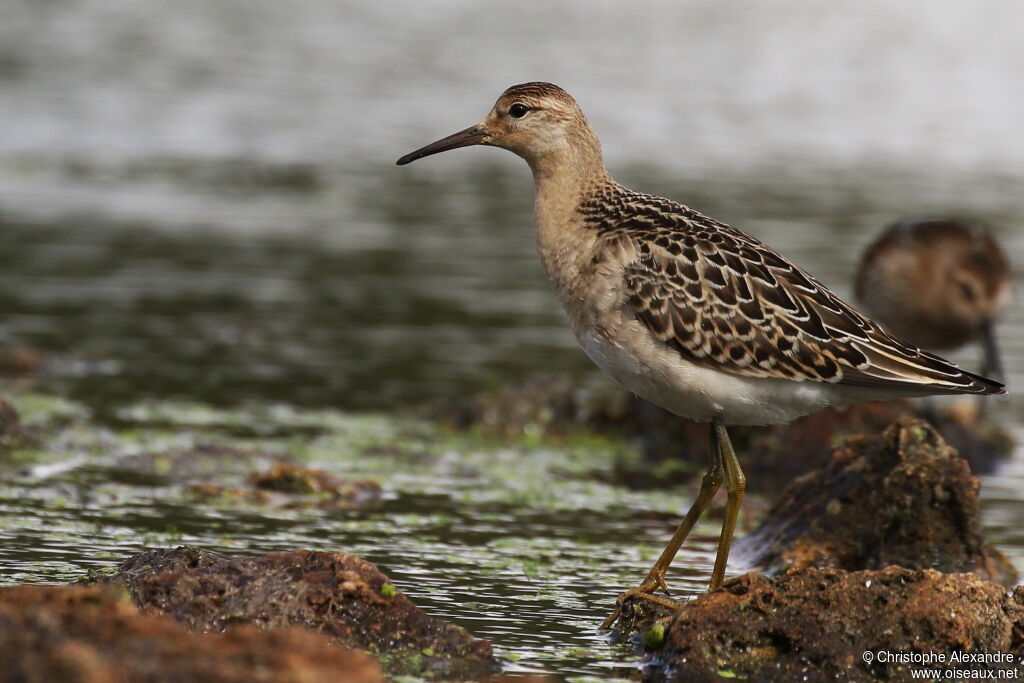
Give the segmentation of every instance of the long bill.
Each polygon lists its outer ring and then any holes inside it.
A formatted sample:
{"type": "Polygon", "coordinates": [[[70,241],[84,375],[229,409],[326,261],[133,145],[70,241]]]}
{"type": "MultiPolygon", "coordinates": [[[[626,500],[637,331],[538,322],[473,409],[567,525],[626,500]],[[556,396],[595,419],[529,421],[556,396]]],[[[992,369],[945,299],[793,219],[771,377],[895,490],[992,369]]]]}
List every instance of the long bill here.
{"type": "Polygon", "coordinates": [[[453,134],[423,147],[402,157],[397,160],[396,165],[404,165],[421,158],[449,150],[483,143],[489,136],[483,126],[478,124],[453,134]]]}

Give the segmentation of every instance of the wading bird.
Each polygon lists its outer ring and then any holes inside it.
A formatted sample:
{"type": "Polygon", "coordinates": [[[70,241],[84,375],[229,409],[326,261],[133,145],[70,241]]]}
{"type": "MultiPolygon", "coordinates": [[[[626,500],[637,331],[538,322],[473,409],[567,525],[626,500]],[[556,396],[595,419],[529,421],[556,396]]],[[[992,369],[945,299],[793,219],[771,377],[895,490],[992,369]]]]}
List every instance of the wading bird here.
{"type": "Polygon", "coordinates": [[[906,219],[891,225],[866,249],[857,272],[855,286],[856,296],[867,312],[892,333],[915,345],[931,350],[952,350],[977,339],[982,343],[984,355],[982,373],[1002,380],[1003,374],[994,328],[997,315],[1011,300],[1010,268],[1006,254],[990,234],[979,226],[943,219],[906,219]]]}
{"type": "Polygon", "coordinates": [[[830,406],[842,407],[861,402],[933,394],[1003,394],[1002,384],[964,371],[943,359],[896,339],[850,307],[810,275],[766,245],[736,229],[671,200],[630,190],[615,182],[604,167],[600,143],[576,101],[560,87],[538,81],[514,86],[503,92],[482,122],[399,158],[399,166],[444,151],[472,145],[500,146],[524,158],[532,170],[536,186],[535,225],[540,259],[582,349],[600,367],[628,389],[678,415],[710,423],[710,460],[696,499],[671,540],[640,586],[622,594],[605,627],[612,625],[628,596],[676,606],[653,591],[667,588],[664,576],[676,553],[724,480],[729,495],[709,590],[722,585],[735,524],[745,489],[745,479],[727,433],[726,425],[781,423],[830,406]]]}

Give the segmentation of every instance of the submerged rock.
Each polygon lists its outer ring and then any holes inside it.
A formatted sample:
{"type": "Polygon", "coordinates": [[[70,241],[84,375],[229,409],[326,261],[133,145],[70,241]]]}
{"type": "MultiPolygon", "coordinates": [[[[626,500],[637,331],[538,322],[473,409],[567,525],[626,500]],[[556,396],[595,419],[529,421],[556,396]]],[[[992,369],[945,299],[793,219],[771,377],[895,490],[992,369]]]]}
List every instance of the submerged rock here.
{"type": "Polygon", "coordinates": [[[120,591],[93,586],[16,586],[0,590],[0,681],[27,683],[48,683],[54,681],[77,681],[101,683],[119,681],[147,682],[174,681],[245,683],[252,681],[277,681],[288,683],[328,680],[373,683],[385,680],[379,664],[367,654],[330,645],[330,638],[297,626],[266,630],[243,626],[221,635],[192,633],[167,616],[140,613],[120,591]]]}
{"type": "Polygon", "coordinates": [[[489,641],[476,639],[461,628],[428,615],[411,603],[373,564],[350,554],[306,551],[278,552],[252,558],[228,558],[195,548],[183,547],[172,550],[152,550],[127,560],[111,580],[126,584],[135,603],[142,609],[156,609],[168,614],[192,630],[222,632],[242,623],[274,628],[297,623],[326,635],[343,647],[371,652],[381,660],[390,675],[414,675],[435,678],[474,679],[499,671],[489,641]]]}
{"type": "Polygon", "coordinates": [[[749,681],[912,680],[911,668],[1004,669],[1012,679],[1024,675],[1019,660],[1024,647],[1024,587],[1008,596],[1002,587],[971,574],[945,574],[935,571],[891,567],[878,571],[847,572],[833,569],[800,569],[772,579],[751,573],[726,582],[723,588],[689,602],[665,628],[663,646],[646,657],[646,674],[690,681],[718,681],[722,678],[745,678],[749,681]],[[947,663],[954,653],[1015,653],[1012,663],[959,663],[935,666],[897,661],[887,653],[910,656],[922,653],[945,654],[947,663]]]}
{"type": "Polygon", "coordinates": [[[379,500],[382,492],[380,484],[371,480],[346,480],[319,469],[308,468],[286,463],[276,463],[267,471],[253,474],[248,479],[248,483],[259,489],[295,494],[321,496],[334,503],[343,502],[355,504],[379,500]]]}
{"type": "Polygon", "coordinates": [[[325,471],[279,462],[266,471],[253,474],[246,479],[250,487],[234,487],[203,483],[192,484],[186,490],[191,497],[206,502],[241,503],[274,507],[301,508],[315,507],[322,508],[349,508],[373,506],[380,502],[383,496],[383,490],[380,484],[372,480],[350,480],[340,478],[325,471]]]}
{"type": "Polygon", "coordinates": [[[979,481],[971,475],[969,465],[925,422],[905,418],[889,427],[880,437],[854,437],[835,451],[827,467],[792,482],[755,532],[737,542],[736,553],[746,553],[753,564],[773,573],[796,567],[833,567],[851,571],[896,565],[913,569],[931,568],[946,572],[973,572],[984,578],[1012,586],[1018,575],[1004,555],[983,541],[978,520],[979,481]]]}

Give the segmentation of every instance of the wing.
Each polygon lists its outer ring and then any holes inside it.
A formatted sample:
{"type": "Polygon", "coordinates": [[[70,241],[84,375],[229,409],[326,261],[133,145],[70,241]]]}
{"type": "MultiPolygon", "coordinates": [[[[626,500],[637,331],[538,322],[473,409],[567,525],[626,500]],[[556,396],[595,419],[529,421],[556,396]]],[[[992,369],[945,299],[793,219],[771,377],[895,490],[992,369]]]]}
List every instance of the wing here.
{"type": "Polygon", "coordinates": [[[939,357],[894,338],[869,319],[856,312],[814,278],[770,248],[738,230],[662,198],[637,194],[619,207],[626,213],[617,228],[603,229],[603,240],[628,240],[633,257],[625,265],[626,305],[651,333],[693,363],[745,376],[824,382],[925,394],[944,393],[1005,393],[1001,384],[964,371],[939,357]]]}

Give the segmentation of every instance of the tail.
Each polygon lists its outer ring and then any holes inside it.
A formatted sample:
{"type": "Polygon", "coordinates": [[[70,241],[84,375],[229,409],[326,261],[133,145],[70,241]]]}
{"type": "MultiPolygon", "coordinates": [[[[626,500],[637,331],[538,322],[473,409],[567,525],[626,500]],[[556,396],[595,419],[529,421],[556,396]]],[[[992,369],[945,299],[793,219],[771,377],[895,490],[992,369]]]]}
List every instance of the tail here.
{"type": "Polygon", "coordinates": [[[949,395],[965,394],[984,395],[995,395],[1008,393],[1002,382],[964,370],[955,364],[939,356],[909,345],[903,344],[892,337],[877,335],[872,347],[862,348],[869,361],[868,367],[855,369],[844,368],[842,383],[851,385],[898,391],[906,396],[949,395]]]}

